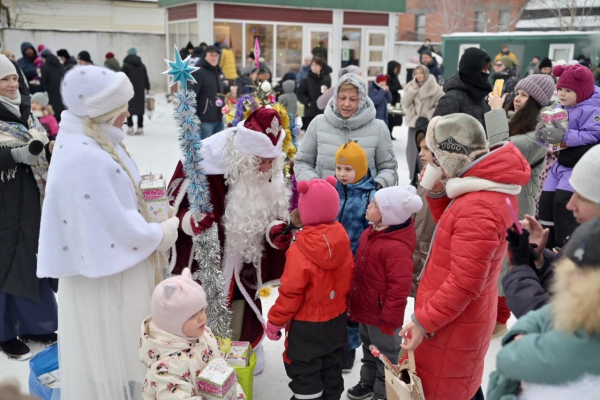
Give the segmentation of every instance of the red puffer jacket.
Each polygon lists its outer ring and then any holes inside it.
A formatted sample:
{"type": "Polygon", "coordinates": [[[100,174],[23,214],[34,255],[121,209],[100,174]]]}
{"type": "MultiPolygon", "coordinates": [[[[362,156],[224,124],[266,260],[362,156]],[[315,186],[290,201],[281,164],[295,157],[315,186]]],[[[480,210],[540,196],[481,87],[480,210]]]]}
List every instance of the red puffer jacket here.
{"type": "Polygon", "coordinates": [[[355,322],[379,327],[383,330],[389,332],[402,326],[404,319],[404,313],[407,303],[407,298],[410,293],[412,284],[413,262],[412,257],[416,244],[416,235],[412,218],[407,223],[379,231],[370,227],[362,233],[355,261],[354,277],[350,288],[349,313],[348,318],[355,322]]]}
{"type": "Polygon", "coordinates": [[[510,199],[514,208],[518,207],[518,198],[514,193],[514,185],[523,186],[530,180],[530,166],[512,142],[503,145],[472,163],[467,171],[453,183],[460,185],[461,191],[450,190],[450,180],[447,187],[454,197],[453,203],[447,196],[440,199],[427,198],[434,219],[438,222],[431,249],[417,293],[415,315],[418,322],[427,332],[433,335],[430,340],[425,339],[415,351],[415,360],[427,400],[467,400],[473,397],[481,384],[484,366],[484,359],[489,346],[496,319],[497,307],[497,282],[502,262],[507,252],[506,231],[513,223],[509,210],[505,203],[506,198],[510,199]],[[494,184],[496,186],[485,191],[480,186],[494,184]]]}
{"type": "Polygon", "coordinates": [[[290,247],[286,255],[286,263],[279,290],[279,295],[274,306],[269,310],[268,319],[272,324],[282,326],[293,320],[316,322],[330,321],[346,311],[347,307],[347,296],[354,266],[353,257],[348,236],[343,226],[337,222],[330,224],[306,227],[297,234],[296,241],[290,247]]]}

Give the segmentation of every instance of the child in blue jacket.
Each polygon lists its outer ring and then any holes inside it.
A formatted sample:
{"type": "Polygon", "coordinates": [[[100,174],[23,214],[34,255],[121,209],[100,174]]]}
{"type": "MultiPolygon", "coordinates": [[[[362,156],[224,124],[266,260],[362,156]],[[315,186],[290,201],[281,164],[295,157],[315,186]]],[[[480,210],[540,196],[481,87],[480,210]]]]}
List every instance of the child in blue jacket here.
{"type": "MultiPolygon", "coordinates": [[[[357,141],[351,141],[338,148],[335,157],[335,163],[337,183],[336,188],[340,197],[340,208],[337,221],[342,224],[349,236],[353,255],[356,255],[361,235],[369,225],[366,216],[367,206],[373,201],[376,189],[375,181],[369,169],[366,153],[357,141]]],[[[361,344],[358,324],[348,320],[348,343],[341,356],[340,363],[343,372],[350,372],[354,363],[355,351],[361,344]]]]}

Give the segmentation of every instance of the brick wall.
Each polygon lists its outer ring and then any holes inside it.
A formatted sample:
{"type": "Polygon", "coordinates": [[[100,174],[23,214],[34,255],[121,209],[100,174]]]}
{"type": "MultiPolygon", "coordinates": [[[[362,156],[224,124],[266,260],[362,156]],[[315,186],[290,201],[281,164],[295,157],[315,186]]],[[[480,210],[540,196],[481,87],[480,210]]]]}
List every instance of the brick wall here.
{"type": "Polygon", "coordinates": [[[399,14],[398,33],[398,41],[411,41],[418,40],[416,30],[416,14],[426,14],[425,31],[425,36],[435,42],[441,42],[441,35],[454,32],[475,32],[475,11],[485,11],[488,32],[497,32],[501,11],[511,11],[509,31],[513,31],[516,25],[518,13],[526,0],[407,0],[406,13],[399,14]],[[456,19],[453,30],[449,21],[443,19],[443,3],[447,3],[451,7],[456,8],[457,3],[463,3],[465,11],[460,19],[456,19]]]}

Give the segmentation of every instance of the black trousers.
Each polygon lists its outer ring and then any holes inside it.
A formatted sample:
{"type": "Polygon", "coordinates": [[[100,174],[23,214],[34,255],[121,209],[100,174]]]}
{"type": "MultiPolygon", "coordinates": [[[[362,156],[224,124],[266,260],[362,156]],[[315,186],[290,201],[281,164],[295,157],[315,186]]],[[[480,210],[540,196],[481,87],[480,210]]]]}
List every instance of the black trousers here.
{"type": "Polygon", "coordinates": [[[481,387],[480,387],[475,395],[471,400],[484,400],[484,395],[481,387]]]}
{"type": "MultiPolygon", "coordinates": [[[[143,115],[137,115],[137,124],[138,128],[143,128],[143,115]]],[[[127,118],[127,124],[129,127],[133,127],[134,123],[133,122],[133,115],[132,115],[127,118]]]]}
{"type": "Polygon", "coordinates": [[[291,381],[289,386],[294,394],[293,400],[299,398],[306,399],[339,400],[344,390],[344,384],[339,359],[345,346],[347,318],[345,311],[340,316],[325,322],[292,321],[287,334],[285,356],[289,361],[284,363],[286,372],[291,381]]]}
{"type": "Polygon", "coordinates": [[[544,228],[550,228],[550,233],[546,248],[551,249],[557,247],[562,247],[568,238],[579,225],[575,219],[572,212],[567,210],[566,206],[573,194],[571,191],[557,189],[555,192],[547,191],[543,191],[540,198],[539,207],[539,216],[540,222],[544,228]]]}

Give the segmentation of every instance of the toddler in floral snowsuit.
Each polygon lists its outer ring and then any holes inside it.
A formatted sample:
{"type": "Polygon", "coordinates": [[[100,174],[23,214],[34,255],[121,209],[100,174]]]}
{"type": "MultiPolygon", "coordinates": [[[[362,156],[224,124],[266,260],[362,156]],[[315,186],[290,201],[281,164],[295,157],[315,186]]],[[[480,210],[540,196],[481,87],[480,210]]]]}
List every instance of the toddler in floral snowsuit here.
{"type": "MultiPolygon", "coordinates": [[[[143,321],[139,353],[142,363],[148,367],[143,388],[143,400],[186,399],[201,400],[197,387],[197,378],[211,359],[223,357],[214,336],[206,324],[207,319],[205,311],[207,304],[206,296],[202,287],[192,280],[189,269],[185,269],[181,275],[170,278],[160,283],[154,290],[151,307],[152,315],[143,321]]],[[[247,399],[239,383],[237,388],[237,399],[247,399]]]]}

